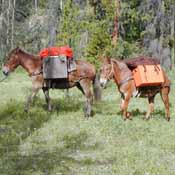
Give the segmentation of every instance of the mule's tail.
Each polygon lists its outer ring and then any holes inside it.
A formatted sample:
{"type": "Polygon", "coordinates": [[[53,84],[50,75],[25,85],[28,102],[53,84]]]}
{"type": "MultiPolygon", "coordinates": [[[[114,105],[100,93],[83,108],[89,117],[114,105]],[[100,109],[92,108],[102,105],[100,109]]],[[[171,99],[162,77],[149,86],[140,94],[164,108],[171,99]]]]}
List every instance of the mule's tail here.
{"type": "Polygon", "coordinates": [[[99,75],[100,74],[96,73],[95,78],[93,81],[93,88],[94,96],[96,101],[101,101],[101,97],[102,95],[100,83],[99,79],[99,75]]]}

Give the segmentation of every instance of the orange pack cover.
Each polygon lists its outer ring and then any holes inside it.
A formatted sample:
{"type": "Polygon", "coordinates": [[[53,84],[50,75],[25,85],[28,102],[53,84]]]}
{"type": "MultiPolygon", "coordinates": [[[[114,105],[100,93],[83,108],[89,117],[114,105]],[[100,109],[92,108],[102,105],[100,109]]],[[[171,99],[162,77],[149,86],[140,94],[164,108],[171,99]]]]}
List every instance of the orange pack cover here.
{"type": "Polygon", "coordinates": [[[70,59],[71,58],[73,58],[73,52],[72,48],[71,48],[67,46],[62,46],[60,47],[51,47],[42,49],[39,54],[41,58],[42,59],[43,59],[50,56],[57,56],[64,55],[70,59]]]}
{"type": "Polygon", "coordinates": [[[162,84],[164,81],[164,79],[162,69],[160,65],[138,65],[137,68],[136,67],[133,71],[133,74],[135,82],[136,87],[150,86],[154,86],[162,84]]]}

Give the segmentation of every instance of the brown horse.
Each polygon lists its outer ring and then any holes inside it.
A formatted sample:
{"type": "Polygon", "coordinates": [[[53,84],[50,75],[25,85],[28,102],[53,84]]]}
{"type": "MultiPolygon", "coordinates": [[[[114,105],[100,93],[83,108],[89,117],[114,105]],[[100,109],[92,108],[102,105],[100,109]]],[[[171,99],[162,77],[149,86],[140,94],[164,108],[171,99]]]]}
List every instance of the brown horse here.
{"type": "Polygon", "coordinates": [[[158,86],[152,87],[147,86],[139,89],[136,88],[132,73],[131,71],[125,63],[121,61],[118,61],[114,59],[104,59],[103,65],[102,66],[100,70],[101,71],[100,76],[100,83],[102,87],[106,87],[105,86],[109,79],[114,79],[114,80],[117,85],[122,97],[121,108],[121,110],[123,114],[124,119],[132,119],[129,117],[131,117],[129,112],[127,112],[128,105],[131,98],[132,97],[136,97],[136,96],[148,98],[149,105],[149,109],[145,115],[145,119],[149,119],[151,113],[153,112],[154,108],[154,99],[157,93],[160,93],[161,96],[165,106],[166,112],[166,118],[169,122],[170,118],[169,103],[169,101],[170,83],[170,81],[164,71],[163,70],[164,82],[163,84],[158,86]]]}
{"type": "MultiPolygon", "coordinates": [[[[43,93],[44,92],[47,105],[49,111],[51,111],[51,107],[49,95],[49,88],[46,88],[43,86],[44,80],[42,72],[42,63],[41,59],[37,56],[34,56],[25,52],[19,48],[16,48],[9,53],[7,60],[3,68],[3,74],[7,76],[11,72],[15,70],[19,65],[23,67],[28,73],[28,74],[31,78],[32,82],[32,92],[30,96],[28,98],[25,107],[25,111],[28,112],[30,104],[40,89],[43,89],[43,93]]],[[[91,90],[91,86],[93,82],[93,87],[95,97],[99,90],[100,90],[97,85],[96,71],[93,65],[85,61],[81,60],[77,60],[76,62],[76,66],[77,70],[69,73],[67,83],[65,83],[65,87],[64,88],[62,81],[61,89],[65,89],[70,88],[75,86],[82,91],[86,98],[85,111],[85,117],[87,117],[91,116],[92,112],[92,107],[91,107],[93,99],[93,94],[91,90]]],[[[58,85],[57,88],[59,88],[59,81],[57,81],[58,85]]]]}

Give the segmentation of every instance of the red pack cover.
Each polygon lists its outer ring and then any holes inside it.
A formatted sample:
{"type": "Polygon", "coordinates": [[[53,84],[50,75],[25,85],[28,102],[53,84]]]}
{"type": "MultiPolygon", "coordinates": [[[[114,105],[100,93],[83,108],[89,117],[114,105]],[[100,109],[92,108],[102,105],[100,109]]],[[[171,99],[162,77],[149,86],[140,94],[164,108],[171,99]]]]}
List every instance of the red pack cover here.
{"type": "Polygon", "coordinates": [[[41,58],[42,59],[43,59],[49,56],[57,56],[64,55],[68,57],[69,59],[73,58],[73,52],[72,48],[71,48],[67,46],[62,46],[60,47],[51,47],[42,49],[39,54],[41,58]]]}

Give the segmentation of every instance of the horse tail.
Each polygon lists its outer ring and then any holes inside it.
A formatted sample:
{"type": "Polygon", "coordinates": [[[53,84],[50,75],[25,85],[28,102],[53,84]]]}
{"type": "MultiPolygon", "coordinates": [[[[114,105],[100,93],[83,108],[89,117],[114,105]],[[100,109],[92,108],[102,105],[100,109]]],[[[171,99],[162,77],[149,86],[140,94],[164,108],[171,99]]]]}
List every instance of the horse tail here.
{"type": "Polygon", "coordinates": [[[94,96],[96,101],[101,101],[101,97],[102,95],[100,83],[99,78],[99,74],[97,73],[96,72],[95,77],[93,81],[93,88],[94,96]]]}

